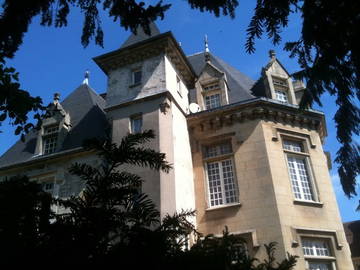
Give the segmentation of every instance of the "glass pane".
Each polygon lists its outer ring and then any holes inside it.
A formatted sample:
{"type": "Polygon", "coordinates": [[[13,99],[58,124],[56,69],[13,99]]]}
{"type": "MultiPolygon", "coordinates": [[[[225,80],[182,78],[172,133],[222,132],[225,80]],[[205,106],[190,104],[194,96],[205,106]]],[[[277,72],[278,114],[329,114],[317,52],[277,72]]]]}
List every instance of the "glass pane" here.
{"type": "Polygon", "coordinates": [[[303,143],[298,141],[284,140],[283,143],[283,147],[284,149],[296,152],[304,152],[303,143]]]}
{"type": "Polygon", "coordinates": [[[57,143],[57,136],[49,136],[51,137],[47,137],[43,138],[43,144],[44,154],[49,154],[55,152],[57,143]]]}
{"type": "Polygon", "coordinates": [[[207,146],[205,148],[205,157],[207,158],[214,157],[218,156],[232,153],[232,149],[231,144],[230,142],[226,142],[224,143],[207,146]]]}
{"type": "Polygon", "coordinates": [[[309,262],[309,269],[312,270],[331,270],[332,268],[330,263],[326,262],[309,262]]]}
{"type": "Polygon", "coordinates": [[[209,184],[210,205],[212,206],[223,205],[222,190],[220,174],[220,166],[219,162],[213,162],[211,163],[207,163],[208,184],[209,184]]]}
{"type": "Polygon", "coordinates": [[[131,119],[131,133],[135,134],[136,133],[140,133],[142,130],[142,118],[140,117],[136,118],[131,119]]]}
{"type": "Polygon", "coordinates": [[[133,84],[135,84],[140,83],[142,78],[142,74],[141,70],[135,70],[137,71],[133,71],[133,84]]]}
{"type": "Polygon", "coordinates": [[[317,256],[322,257],[327,256],[331,256],[330,249],[328,243],[329,242],[325,239],[303,239],[302,242],[304,255],[313,256],[317,256]]]}
{"type": "Polygon", "coordinates": [[[222,168],[224,187],[225,195],[225,199],[226,203],[233,203],[238,202],[238,198],[236,184],[235,184],[233,171],[232,160],[228,159],[230,160],[225,160],[221,162],[222,164],[222,168]]]}
{"type": "Polygon", "coordinates": [[[306,162],[304,158],[300,158],[292,156],[288,156],[288,164],[290,177],[294,194],[297,199],[300,199],[313,201],[314,199],[312,190],[309,176],[307,170],[306,162]]]}
{"type": "Polygon", "coordinates": [[[221,106],[220,99],[220,94],[216,94],[212,95],[209,95],[205,97],[205,101],[206,109],[210,109],[219,107],[221,106]]]}
{"type": "Polygon", "coordinates": [[[286,103],[288,103],[288,97],[286,92],[285,91],[275,90],[276,98],[279,101],[286,103]]]}

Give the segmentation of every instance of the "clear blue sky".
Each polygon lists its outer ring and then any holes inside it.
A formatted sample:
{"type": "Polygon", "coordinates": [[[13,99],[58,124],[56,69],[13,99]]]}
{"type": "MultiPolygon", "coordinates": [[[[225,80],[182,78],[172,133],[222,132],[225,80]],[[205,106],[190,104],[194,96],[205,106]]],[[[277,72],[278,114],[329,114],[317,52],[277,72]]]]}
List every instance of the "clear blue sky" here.
{"type": "MultiPolygon", "coordinates": [[[[103,29],[105,33],[104,48],[96,46],[92,43],[85,50],[81,45],[80,40],[83,18],[78,11],[74,10],[70,15],[68,27],[59,29],[39,26],[39,17],[35,19],[24,39],[23,44],[13,60],[8,63],[15,66],[20,73],[20,79],[23,89],[28,89],[33,96],[40,96],[47,105],[52,99],[53,93],[60,92],[63,99],[81,84],[86,69],[90,70],[90,85],[99,93],[106,92],[106,76],[91,59],[96,56],[119,48],[130,33],[121,28],[106,16],[102,16],[103,29]]],[[[246,36],[245,31],[252,14],[255,1],[241,1],[234,20],[227,17],[216,18],[210,14],[192,10],[185,1],[176,1],[164,0],[173,4],[172,8],[167,12],[163,21],[157,21],[158,26],[162,32],[171,31],[181,44],[183,51],[188,55],[204,50],[204,34],[208,35],[210,49],[213,54],[221,58],[253,79],[258,79],[261,69],[268,61],[268,52],[271,48],[276,50],[277,56],[290,73],[295,72],[298,68],[296,60],[288,58],[288,54],[282,51],[283,44],[275,47],[265,38],[256,42],[256,53],[250,55],[246,53],[244,47],[246,36]]],[[[336,163],[332,163],[334,168],[330,172],[343,221],[360,219],[360,213],[355,211],[358,204],[358,199],[347,199],[343,194],[337,173],[336,163]]],[[[323,108],[314,107],[325,113],[327,119],[328,135],[324,146],[325,150],[330,152],[333,160],[339,147],[336,137],[336,131],[333,119],[336,109],[333,97],[323,96],[323,108]]],[[[0,128],[0,155],[4,153],[18,138],[13,135],[14,128],[5,123],[0,128]]],[[[301,29],[301,19],[294,14],[291,18],[289,27],[283,31],[283,41],[291,41],[296,39],[301,29]]],[[[146,1],[154,3],[156,1],[146,1]]]]}

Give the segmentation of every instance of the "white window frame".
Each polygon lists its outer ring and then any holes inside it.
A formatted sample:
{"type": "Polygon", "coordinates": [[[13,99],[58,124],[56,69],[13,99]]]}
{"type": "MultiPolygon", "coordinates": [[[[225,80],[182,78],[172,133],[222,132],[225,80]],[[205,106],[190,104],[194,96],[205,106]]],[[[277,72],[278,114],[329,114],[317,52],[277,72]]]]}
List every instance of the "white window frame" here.
{"type": "Polygon", "coordinates": [[[56,152],[57,148],[57,141],[58,139],[59,125],[57,124],[53,125],[45,126],[43,127],[42,146],[43,154],[46,155],[56,152]]]}
{"type": "Polygon", "coordinates": [[[208,145],[204,147],[204,167],[206,182],[207,196],[208,208],[214,208],[240,204],[239,203],[239,193],[235,164],[233,157],[231,142],[229,141],[208,145]],[[220,183],[221,184],[216,186],[220,188],[220,192],[212,193],[210,188],[209,171],[209,165],[216,164],[220,173],[218,175],[220,183]],[[232,182],[226,182],[226,180],[229,181],[229,179],[225,179],[224,174],[226,173],[231,173],[232,177],[232,182]],[[226,167],[224,166],[224,162],[228,162],[231,167],[231,171],[225,171],[226,167]],[[209,155],[207,153],[209,148],[217,148],[216,152],[209,155]],[[214,198],[215,195],[220,195],[221,193],[221,198],[214,198]],[[228,202],[228,200],[232,200],[228,202]]]}
{"type": "Polygon", "coordinates": [[[140,68],[136,68],[138,69],[133,69],[131,75],[132,85],[136,85],[141,84],[143,77],[142,79],[143,74],[142,73],[142,69],[140,68]],[[138,80],[137,78],[137,74],[140,74],[140,79],[138,80]]]}
{"type": "Polygon", "coordinates": [[[182,91],[181,80],[179,76],[177,74],[176,76],[176,88],[178,93],[182,98],[182,91]]]}
{"type": "Polygon", "coordinates": [[[292,191],[295,201],[310,202],[319,202],[319,198],[317,189],[315,183],[315,179],[311,169],[310,158],[309,154],[306,152],[308,148],[306,147],[305,140],[301,140],[294,138],[282,137],[282,145],[288,170],[289,179],[292,191]],[[290,163],[290,159],[295,160],[300,160],[304,166],[305,172],[307,177],[307,181],[308,187],[304,186],[302,182],[304,176],[301,172],[301,170],[299,167],[299,163],[296,163],[296,168],[291,167],[290,163]],[[285,144],[287,142],[295,143],[290,148],[291,149],[286,149],[285,144]],[[309,188],[311,197],[310,199],[308,198],[309,194],[305,189],[309,188]],[[296,148],[295,144],[299,144],[301,149],[296,148]],[[295,174],[291,171],[295,169],[295,174]],[[296,181],[297,186],[293,185],[296,181]],[[293,178],[294,174],[297,178],[293,178]],[[297,187],[300,190],[296,190],[297,187]]]}
{"type": "Polygon", "coordinates": [[[219,92],[216,93],[208,94],[204,96],[204,101],[206,110],[217,108],[221,107],[221,93],[219,92]],[[218,98],[215,98],[216,97],[218,98]]]}
{"type": "Polygon", "coordinates": [[[275,93],[276,99],[277,100],[283,103],[289,103],[288,95],[286,91],[282,90],[275,89],[275,93]]]}
{"type": "Polygon", "coordinates": [[[336,270],[336,259],[333,254],[334,254],[331,238],[319,237],[312,237],[302,236],[301,239],[301,244],[302,250],[306,264],[306,270],[322,270],[325,268],[310,268],[311,264],[326,265],[330,266],[325,270],[336,270]],[[312,244],[305,247],[304,242],[310,243],[312,244]]]}
{"type": "Polygon", "coordinates": [[[133,134],[141,133],[142,131],[143,123],[142,114],[138,114],[138,115],[131,116],[130,119],[130,127],[129,127],[130,129],[130,133],[133,134]],[[140,128],[139,130],[135,130],[137,129],[137,126],[136,122],[139,121],[140,121],[140,128]]]}

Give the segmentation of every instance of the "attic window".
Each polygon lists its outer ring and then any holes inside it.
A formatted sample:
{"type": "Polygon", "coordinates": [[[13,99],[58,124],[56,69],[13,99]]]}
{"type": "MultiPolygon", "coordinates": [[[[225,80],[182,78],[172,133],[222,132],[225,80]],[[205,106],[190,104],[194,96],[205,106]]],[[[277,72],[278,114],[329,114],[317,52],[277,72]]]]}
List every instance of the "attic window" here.
{"type": "Polygon", "coordinates": [[[289,89],[288,84],[286,79],[276,78],[277,77],[272,77],[272,79],[274,87],[275,95],[275,99],[281,102],[285,103],[289,103],[288,93],[289,89]]]}
{"type": "Polygon", "coordinates": [[[203,86],[203,90],[206,91],[218,90],[220,87],[219,83],[217,82],[209,84],[203,86]]]}
{"type": "Polygon", "coordinates": [[[44,126],[43,141],[43,154],[50,154],[55,152],[56,150],[58,136],[59,126],[57,125],[53,125],[45,127],[44,126]]]}

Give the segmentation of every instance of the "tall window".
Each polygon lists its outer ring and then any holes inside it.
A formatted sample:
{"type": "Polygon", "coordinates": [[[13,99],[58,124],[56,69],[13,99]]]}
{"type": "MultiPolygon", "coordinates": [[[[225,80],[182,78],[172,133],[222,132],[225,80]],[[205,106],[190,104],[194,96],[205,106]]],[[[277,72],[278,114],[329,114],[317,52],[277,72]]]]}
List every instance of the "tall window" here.
{"type": "Polygon", "coordinates": [[[132,134],[134,134],[142,132],[142,115],[137,115],[130,118],[130,130],[132,134]]]}
{"type": "Polygon", "coordinates": [[[211,109],[216,108],[221,106],[220,95],[218,92],[217,94],[207,95],[205,97],[205,103],[206,109],[211,109]]]}
{"type": "Polygon", "coordinates": [[[132,72],[132,83],[133,85],[140,84],[142,80],[142,72],[141,68],[137,68],[139,69],[134,69],[132,72]]]}
{"type": "Polygon", "coordinates": [[[272,77],[274,87],[275,91],[275,96],[276,100],[277,100],[284,103],[289,103],[288,96],[289,89],[288,85],[287,80],[274,77],[272,77]]]}
{"type": "Polygon", "coordinates": [[[304,146],[302,141],[298,141],[288,140],[285,139],[283,142],[283,148],[285,152],[287,160],[289,173],[290,178],[293,192],[296,199],[300,200],[311,201],[315,201],[315,195],[312,181],[309,168],[307,156],[304,150],[304,146]]]}
{"type": "Polygon", "coordinates": [[[334,270],[333,263],[334,260],[328,260],[333,259],[333,255],[332,255],[328,239],[302,238],[302,245],[304,256],[308,266],[308,270],[334,270]]]}
{"type": "Polygon", "coordinates": [[[57,142],[58,136],[59,127],[56,123],[56,125],[48,126],[49,127],[44,127],[43,142],[43,154],[50,154],[56,151],[57,142]]]}
{"type": "Polygon", "coordinates": [[[182,92],[181,81],[179,77],[177,75],[176,77],[176,82],[177,92],[178,92],[180,96],[182,96],[182,92]]]}
{"type": "Polygon", "coordinates": [[[207,178],[209,202],[210,207],[219,206],[238,202],[238,190],[234,173],[234,169],[232,157],[232,150],[230,142],[218,144],[207,146],[205,147],[204,152],[205,170],[206,168],[207,178]]]}

